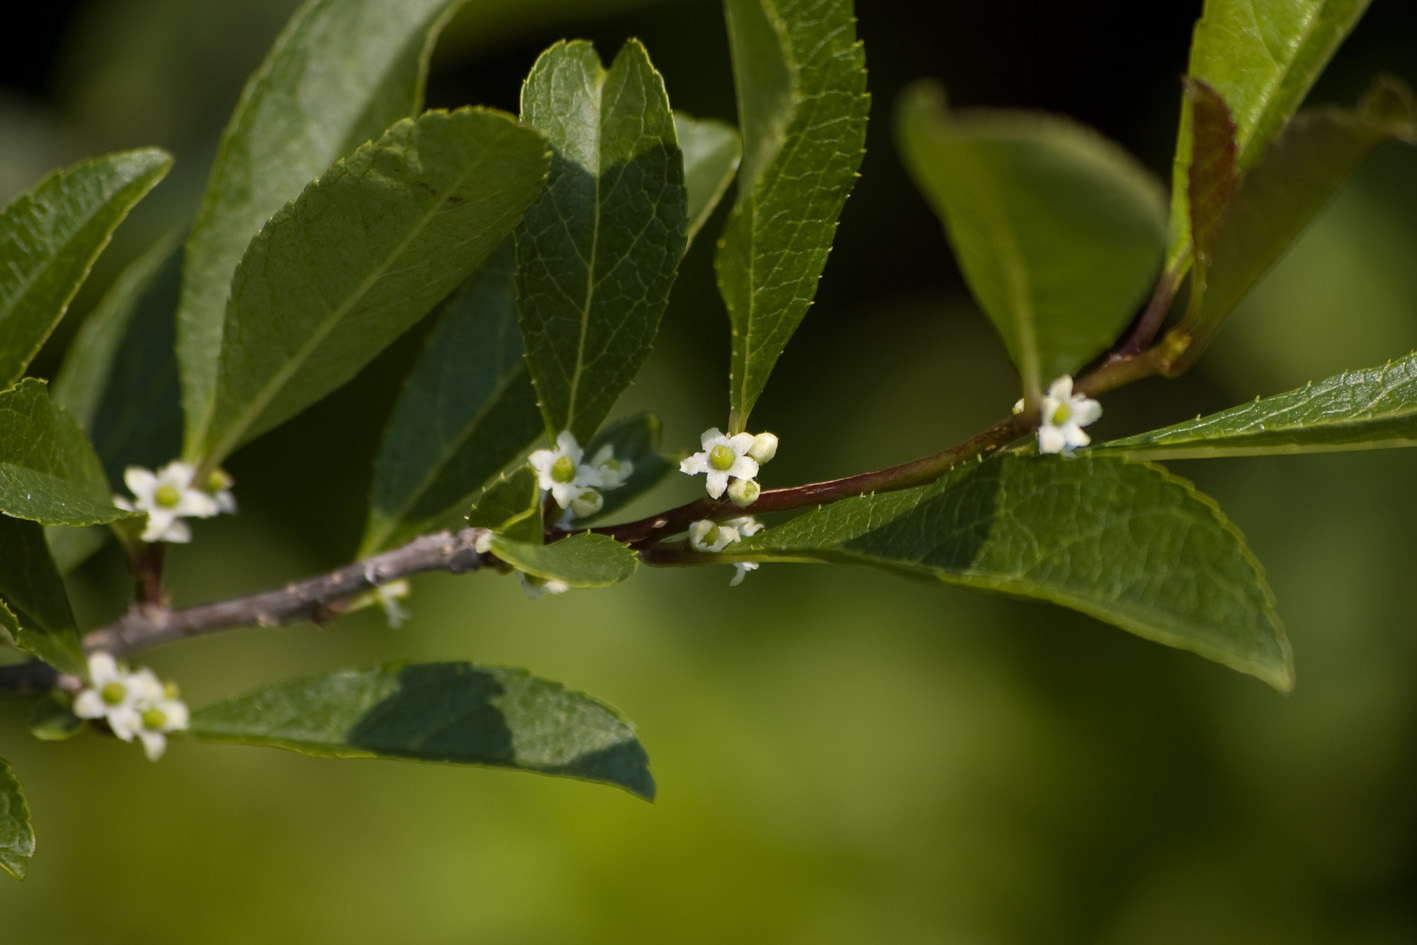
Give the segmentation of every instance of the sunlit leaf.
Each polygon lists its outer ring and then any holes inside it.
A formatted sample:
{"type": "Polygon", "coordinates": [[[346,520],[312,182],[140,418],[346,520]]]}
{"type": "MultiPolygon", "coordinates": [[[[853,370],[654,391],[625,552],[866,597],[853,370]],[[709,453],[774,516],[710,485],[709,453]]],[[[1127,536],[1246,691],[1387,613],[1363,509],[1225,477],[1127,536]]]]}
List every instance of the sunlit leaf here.
{"type": "Polygon", "coordinates": [[[828,256],[840,212],[856,178],[863,151],[869,102],[862,45],[857,41],[851,0],[724,0],[743,147],[737,198],[724,230],[714,264],[732,328],[729,430],[741,433],[780,354],[810,307],[828,256]]]}
{"type": "Polygon", "coordinates": [[[1165,233],[1165,199],[1159,182],[1122,149],[1090,130],[1060,117],[1038,113],[948,110],[939,86],[921,82],[903,94],[896,117],[899,147],[914,179],[941,218],[969,286],[1004,341],[1032,400],[1051,379],[1075,370],[1114,342],[1145,298],[1161,262],[1165,233]]]}
{"type": "Polygon", "coordinates": [[[543,136],[499,113],[468,108],[397,122],[382,136],[336,164],[270,220],[244,256],[233,283],[221,354],[215,405],[201,440],[187,443],[189,455],[215,465],[240,444],[292,417],[342,384],[469,276],[508,234],[540,190],[548,167],[543,136]]]}
{"type": "Polygon", "coordinates": [[[506,767],[609,783],[651,800],[655,792],[646,754],[630,725],[603,703],[520,670],[478,667],[467,663],[438,663],[342,672],[271,686],[246,696],[198,711],[192,715],[190,734],[205,740],[240,742],[330,757],[370,757],[506,767]]]}
{"type": "Polygon", "coordinates": [[[499,558],[519,570],[539,578],[559,581],[573,588],[603,587],[629,579],[636,569],[639,560],[630,548],[605,535],[582,533],[545,545],[522,542],[498,535],[493,536],[492,551],[499,558]]]}
{"type": "Polygon", "coordinates": [[[85,525],[110,522],[131,514],[116,507],[101,465],[86,435],[69,415],[50,401],[45,382],[27,377],[16,387],[0,392],[0,513],[53,525],[85,525]]]}
{"type": "Polygon", "coordinates": [[[431,46],[441,25],[460,0],[309,0],[298,10],[250,80],[224,132],[187,247],[178,332],[187,443],[199,440],[216,396],[229,286],[249,243],[269,218],[335,161],[368,140],[379,137],[391,123],[420,111],[431,46]]]}
{"type": "Polygon", "coordinates": [[[62,579],[49,554],[40,525],[0,514],[0,599],[6,604],[0,619],[18,646],[62,672],[78,674],[84,672],[85,664],[74,618],[62,579]]]}
{"type": "Polygon", "coordinates": [[[731,560],[817,560],[863,563],[979,588],[1042,599],[1067,606],[1157,642],[1189,650],[1287,690],[1293,684],[1290,650],[1261,570],[1240,535],[1212,501],[1157,466],[1098,457],[1063,458],[1009,455],[959,468],[929,486],[845,500],[813,511],[734,545],[731,560]]]}
{"type": "Polygon", "coordinates": [[[518,542],[540,544],[543,538],[540,493],[537,475],[528,464],[492,479],[473,499],[467,518],[469,527],[488,528],[518,542]]]}
{"type": "MultiPolygon", "coordinates": [[[[1236,125],[1237,167],[1241,175],[1251,167],[1299,105],[1332,56],[1367,9],[1370,0],[1207,0],[1204,12],[1196,26],[1190,54],[1188,74],[1209,84],[1226,102],[1236,125]]],[[[1168,272],[1182,263],[1191,245],[1188,185],[1193,143],[1191,103],[1183,101],[1174,167],[1167,261],[1168,272]]]]}
{"type": "Polygon", "coordinates": [[[1115,452],[1142,458],[1189,458],[1341,451],[1417,445],[1417,353],[1371,369],[1344,373],[1304,387],[1148,433],[1116,440],[1094,447],[1092,451],[1115,452]]]}
{"type": "Polygon", "coordinates": [[[172,158],[161,150],[147,149],[120,153],[86,161],[53,173],[9,204],[0,215],[0,331],[0,390],[15,384],[61,317],[110,237],[134,205],[167,173],[172,158]]]}
{"type": "Polygon", "coordinates": [[[459,526],[477,489],[525,450],[542,431],[542,422],[524,360],[513,285],[514,257],[509,240],[444,303],[436,325],[408,377],[388,425],[376,463],[371,503],[361,555],[366,555],[439,528],[459,526]]]}
{"type": "Polygon", "coordinates": [[[741,141],[736,129],[726,123],[710,119],[696,119],[681,112],[674,112],[674,120],[678,142],[683,155],[685,185],[687,192],[687,220],[686,239],[690,243],[717,206],[735,175],[741,158],[741,141]]]}
{"type": "Polygon", "coordinates": [[[527,361],[550,437],[569,428],[582,443],[590,439],[649,354],[685,246],[686,204],[683,163],[663,82],[639,42],[629,39],[606,71],[589,42],[558,43],[541,55],[522,87],[521,119],[548,134],[554,153],[546,189],[516,230],[518,303],[527,361]]]}
{"type": "Polygon", "coordinates": [[[0,757],[0,867],[17,879],[22,880],[25,876],[29,861],[35,850],[35,840],[29,807],[18,778],[7,761],[0,757]]]}

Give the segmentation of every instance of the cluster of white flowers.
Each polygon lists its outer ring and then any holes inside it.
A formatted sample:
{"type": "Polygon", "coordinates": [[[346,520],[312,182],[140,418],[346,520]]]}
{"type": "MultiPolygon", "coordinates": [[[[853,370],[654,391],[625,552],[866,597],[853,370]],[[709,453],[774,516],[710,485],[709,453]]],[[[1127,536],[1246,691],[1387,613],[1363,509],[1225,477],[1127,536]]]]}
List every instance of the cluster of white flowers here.
{"type": "Polygon", "coordinates": [[[604,445],[588,463],[582,463],[583,451],[573,434],[568,429],[557,436],[555,449],[537,450],[530,455],[529,462],[537,474],[540,489],[550,492],[557,504],[567,512],[562,524],[568,524],[573,518],[587,518],[599,512],[605,503],[601,492],[617,488],[625,483],[633,472],[633,462],[616,460],[611,443],[604,445]]]}
{"type": "MultiPolygon", "coordinates": [[[[1062,453],[1070,457],[1074,450],[1088,445],[1092,439],[1081,429],[1100,418],[1103,411],[1099,402],[1073,392],[1073,378],[1069,375],[1063,375],[1054,381],[1043,398],[1040,413],[1040,425],[1037,431],[1039,453],[1062,453]]],[[[1022,413],[1025,401],[1019,400],[1012,409],[1015,414],[1022,413]]]]}
{"type": "Polygon", "coordinates": [[[130,466],[125,470],[124,481],[134,496],[131,500],[122,496],[114,496],[114,504],[126,510],[147,513],[146,526],[140,537],[143,542],[189,542],[192,534],[185,518],[209,518],[223,513],[232,514],[236,513],[236,503],[231,490],[234,481],[222,470],[214,470],[199,487],[192,484],[197,470],[193,465],[179,461],[173,461],[155,472],[144,467],[130,466]]]}
{"type": "Polygon", "coordinates": [[[140,740],[149,759],[156,761],[165,751],[167,733],[187,729],[189,722],[189,710],[180,699],[175,684],[161,682],[151,670],[145,668],[131,672],[107,653],[95,652],[88,659],[88,683],[75,698],[72,711],[80,718],[104,721],[118,738],[130,742],[136,737],[140,740]]]}
{"type": "Polygon", "coordinates": [[[680,471],[689,475],[706,474],[706,491],[711,498],[718,499],[726,492],[731,500],[741,508],[746,508],[756,501],[761,490],[755,479],[761,464],[765,464],[775,456],[779,439],[771,433],[725,435],[717,428],[710,428],[701,435],[702,450],[681,461],[680,471]]]}
{"type": "MultiPolygon", "coordinates": [[[[732,519],[722,522],[715,522],[709,519],[698,520],[690,525],[688,531],[690,546],[699,551],[714,553],[721,551],[729,545],[761,530],[765,527],[751,516],[732,519]]],[[[736,573],[729,586],[736,586],[741,582],[748,571],[756,570],[759,566],[757,562],[734,562],[736,573]]]]}

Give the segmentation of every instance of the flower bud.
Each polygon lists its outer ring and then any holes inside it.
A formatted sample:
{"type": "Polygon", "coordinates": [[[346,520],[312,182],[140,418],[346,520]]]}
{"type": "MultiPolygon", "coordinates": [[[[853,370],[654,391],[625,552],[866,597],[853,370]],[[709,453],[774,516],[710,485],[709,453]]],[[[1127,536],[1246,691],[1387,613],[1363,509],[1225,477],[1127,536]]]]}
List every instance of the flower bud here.
{"type": "Polygon", "coordinates": [[[747,452],[749,456],[761,464],[766,463],[775,457],[778,446],[778,439],[774,434],[765,432],[758,434],[754,437],[752,445],[747,452]]]}
{"type": "Polygon", "coordinates": [[[728,486],[727,493],[732,502],[741,508],[746,508],[752,505],[757,499],[761,491],[759,484],[754,479],[736,479],[728,486]]]}
{"type": "Polygon", "coordinates": [[[604,504],[604,497],[594,488],[587,487],[582,489],[572,501],[570,507],[571,512],[578,518],[586,518],[599,512],[604,504]]]}

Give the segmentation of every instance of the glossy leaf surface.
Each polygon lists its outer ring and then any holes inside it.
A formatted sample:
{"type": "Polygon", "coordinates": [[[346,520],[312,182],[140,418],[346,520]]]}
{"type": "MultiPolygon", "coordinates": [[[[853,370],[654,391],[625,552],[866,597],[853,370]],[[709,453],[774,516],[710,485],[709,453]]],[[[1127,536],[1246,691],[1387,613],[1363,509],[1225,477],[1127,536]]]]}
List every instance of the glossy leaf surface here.
{"type": "Polygon", "coordinates": [[[335,165],[273,217],[251,245],[236,274],[223,339],[216,399],[209,427],[187,452],[214,465],[244,442],[286,420],[341,385],[462,282],[494,251],[541,189],[547,166],[544,137],[500,113],[462,108],[398,122],[381,137],[335,165]]]}
{"type": "Polygon", "coordinates": [[[190,734],[202,739],[261,745],[328,757],[370,757],[507,767],[611,783],[651,800],[655,792],[646,754],[631,727],[608,707],[590,697],[513,669],[479,667],[466,663],[434,663],[342,672],[275,685],[192,714],[190,734]]]}
{"type": "Polygon", "coordinates": [[[726,123],[710,119],[696,119],[681,112],[675,112],[673,116],[679,145],[683,155],[685,185],[687,192],[687,221],[686,240],[691,242],[717,206],[735,175],[741,159],[741,140],[736,129],[726,123]]]}
{"type": "Polygon", "coordinates": [[[62,672],[82,675],[86,668],[74,618],[63,582],[45,544],[42,526],[0,514],[0,600],[6,605],[0,619],[18,646],[62,672]]]}
{"type": "Polygon", "coordinates": [[[492,551],[497,557],[519,570],[543,579],[560,581],[573,588],[603,587],[624,581],[635,572],[639,559],[628,547],[605,535],[582,533],[545,545],[522,542],[498,535],[493,536],[492,551]]]}
{"type": "Polygon", "coordinates": [[[0,513],[52,525],[85,525],[111,522],[130,515],[113,504],[111,491],[98,458],[84,433],[69,415],[50,401],[46,383],[29,377],[14,388],[0,392],[0,513]]]}
{"type": "Polygon", "coordinates": [[[869,105],[863,49],[857,41],[851,0],[725,0],[743,151],[737,198],[724,228],[715,261],[720,291],[728,310],[732,332],[729,432],[742,432],[776,362],[811,305],[829,253],[839,217],[862,158],[869,105]]]}
{"type": "Polygon", "coordinates": [[[653,343],[686,242],[687,210],[683,162],[663,81],[638,41],[628,40],[607,71],[589,42],[557,43],[541,55],[522,87],[521,119],[546,133],[554,152],[546,189],[516,230],[518,305],[528,364],[549,436],[570,429],[581,443],[589,440],[640,368],[653,343]]]}
{"type": "Polygon", "coordinates": [[[173,159],[161,150],[147,149],[114,154],[86,161],[53,173],[9,204],[0,217],[0,331],[0,390],[15,384],[61,317],[110,237],[134,205],[165,175],[173,159]]]}
{"type": "Polygon", "coordinates": [[[541,512],[541,494],[536,474],[529,465],[523,465],[488,482],[474,498],[467,517],[469,526],[487,528],[515,541],[539,545],[543,539],[543,524],[541,512]]]}
{"type": "Polygon", "coordinates": [[[444,303],[437,323],[408,377],[388,425],[376,463],[370,511],[362,548],[363,556],[400,543],[425,532],[459,525],[478,489],[524,451],[541,432],[542,422],[524,360],[513,284],[514,256],[509,240],[444,303]]]}
{"type": "Polygon", "coordinates": [[[29,807],[19,780],[8,762],[0,757],[0,867],[17,879],[23,879],[36,846],[29,807]]]}
{"type": "Polygon", "coordinates": [[[1046,600],[1075,609],[1154,641],[1192,651],[1286,690],[1292,685],[1291,653],[1263,575],[1239,533],[1211,501],[1157,466],[1100,458],[1061,458],[1007,455],[984,463],[966,464],[929,486],[850,499],[811,512],[735,545],[730,560],[818,560],[863,563],[980,588],[1046,600]]]}
{"type": "MultiPolygon", "coordinates": [[[[1222,98],[1236,121],[1237,167],[1242,174],[1253,165],[1299,105],[1332,56],[1367,9],[1370,0],[1208,0],[1193,35],[1188,74],[1209,84],[1222,98]]],[[[1193,118],[1190,103],[1183,101],[1173,175],[1171,227],[1167,255],[1168,271],[1191,250],[1191,230],[1187,190],[1193,151],[1193,118]]]]}
{"type": "Polygon", "coordinates": [[[444,0],[309,0],[297,11],[249,82],[222,136],[209,181],[188,242],[178,330],[184,410],[189,444],[205,429],[216,394],[228,292],[239,262],[266,221],[335,161],[382,134],[390,125],[421,110],[430,49],[443,20],[460,3],[444,0]]]}
{"type": "Polygon", "coordinates": [[[1417,353],[1379,367],[1345,373],[1290,391],[1155,431],[1102,444],[1093,449],[1159,459],[1324,452],[1417,445],[1417,353]]]}
{"type": "Polygon", "coordinates": [[[1160,266],[1165,239],[1165,201],[1160,184],[1126,152],[1093,131],[1062,118],[1037,113],[947,110],[940,87],[922,82],[903,94],[897,113],[897,137],[902,155],[916,182],[942,220],[970,289],[1000,334],[1023,379],[1026,395],[1033,399],[1054,378],[1073,371],[1111,344],[1135,315],[1160,266]]]}

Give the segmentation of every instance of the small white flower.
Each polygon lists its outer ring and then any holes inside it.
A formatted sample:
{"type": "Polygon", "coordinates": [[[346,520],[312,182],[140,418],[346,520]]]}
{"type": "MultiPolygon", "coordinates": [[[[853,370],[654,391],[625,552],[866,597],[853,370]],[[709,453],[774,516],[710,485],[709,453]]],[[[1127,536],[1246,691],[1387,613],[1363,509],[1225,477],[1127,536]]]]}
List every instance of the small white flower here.
{"type": "Polygon", "coordinates": [[[681,461],[681,472],[691,475],[705,473],[707,494],[714,499],[720,498],[728,487],[730,479],[752,480],[759,472],[759,461],[748,455],[756,440],[752,434],[739,433],[730,437],[725,435],[717,428],[711,428],[702,434],[701,443],[703,450],[681,461]]]}
{"type": "Polygon", "coordinates": [[[633,473],[634,465],[630,460],[617,460],[613,454],[613,444],[607,443],[600,448],[589,464],[599,477],[598,487],[603,490],[611,490],[622,486],[633,473]]]}
{"type": "Polygon", "coordinates": [[[740,508],[747,508],[756,502],[761,492],[761,488],[755,479],[737,479],[732,481],[727,490],[727,494],[732,502],[740,508]]]}
{"type": "Polygon", "coordinates": [[[175,686],[163,684],[151,670],[144,668],[131,673],[107,653],[98,652],[90,655],[88,662],[89,683],[77,694],[73,704],[74,715],[87,719],[103,719],[118,738],[130,742],[137,736],[150,760],[157,760],[165,749],[167,733],[189,727],[189,713],[184,703],[179,700],[175,686]]]}
{"type": "Polygon", "coordinates": [[[591,486],[583,487],[572,501],[568,511],[576,518],[586,518],[594,515],[599,512],[604,505],[604,499],[600,492],[591,486]]]}
{"type": "Polygon", "coordinates": [[[690,545],[696,550],[706,552],[718,552],[728,545],[762,530],[764,526],[750,516],[735,518],[720,523],[706,518],[692,523],[688,530],[690,545]]]}
{"type": "Polygon", "coordinates": [[[729,585],[730,587],[739,585],[743,580],[746,574],[750,571],[757,570],[759,566],[758,562],[737,562],[733,564],[736,570],[735,575],[729,585]]]}
{"type": "Polygon", "coordinates": [[[1070,456],[1076,448],[1088,445],[1091,439],[1081,428],[1097,420],[1103,412],[1099,403],[1080,394],[1073,395],[1071,375],[1063,375],[1052,383],[1042,401],[1040,415],[1042,423],[1037,432],[1039,453],[1063,453],[1070,456]]]}
{"type": "Polygon", "coordinates": [[[749,456],[761,464],[765,464],[775,457],[778,446],[778,439],[774,434],[765,432],[756,435],[753,440],[753,444],[748,451],[749,456]]]}
{"type": "Polygon", "coordinates": [[[178,698],[176,687],[170,684],[165,687],[159,684],[156,695],[144,708],[140,717],[141,723],[136,733],[143,746],[149,760],[154,761],[159,759],[165,751],[167,733],[188,728],[190,716],[187,706],[178,698]]]}
{"type": "Polygon", "coordinates": [[[531,600],[538,600],[547,594],[558,595],[568,590],[569,586],[560,580],[542,578],[530,575],[524,572],[519,572],[523,590],[527,598],[531,600]]]}
{"type": "Polygon", "coordinates": [[[209,473],[204,489],[215,501],[219,513],[226,514],[236,514],[237,510],[236,501],[232,492],[233,479],[225,470],[217,469],[209,473]]]}
{"type": "Polygon", "coordinates": [[[225,500],[221,500],[204,490],[190,486],[196,469],[190,464],[175,460],[156,472],[135,465],[125,469],[124,482],[135,497],[131,502],[123,497],[115,497],[115,504],[122,508],[148,513],[147,523],[140,539],[145,542],[188,542],[191,538],[190,528],[183,519],[187,517],[209,518],[218,514],[226,501],[234,510],[234,499],[227,493],[225,500]]]}
{"type": "Polygon", "coordinates": [[[600,474],[590,466],[582,464],[583,451],[572,433],[567,429],[557,436],[555,449],[537,450],[530,454],[528,461],[537,473],[539,485],[542,490],[550,491],[558,506],[564,509],[570,508],[572,504],[586,487],[598,487],[601,482],[600,474]]]}
{"type": "Polygon", "coordinates": [[[375,586],[373,594],[384,612],[389,627],[395,629],[399,628],[410,616],[410,612],[401,604],[411,595],[411,587],[408,581],[403,578],[375,586]]]}

